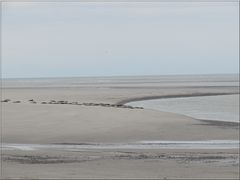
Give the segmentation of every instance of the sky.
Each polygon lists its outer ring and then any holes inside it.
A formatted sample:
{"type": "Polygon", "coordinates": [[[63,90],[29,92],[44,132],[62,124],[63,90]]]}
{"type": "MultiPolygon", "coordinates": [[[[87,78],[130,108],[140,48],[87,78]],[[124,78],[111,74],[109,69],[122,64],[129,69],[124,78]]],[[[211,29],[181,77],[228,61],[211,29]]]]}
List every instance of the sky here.
{"type": "Polygon", "coordinates": [[[56,77],[97,76],[153,75],[188,74],[204,74],[239,73],[239,7],[238,3],[228,2],[158,2],[147,3],[143,2],[122,3],[118,2],[89,2],[56,3],[4,2],[2,6],[2,78],[56,77]]]}

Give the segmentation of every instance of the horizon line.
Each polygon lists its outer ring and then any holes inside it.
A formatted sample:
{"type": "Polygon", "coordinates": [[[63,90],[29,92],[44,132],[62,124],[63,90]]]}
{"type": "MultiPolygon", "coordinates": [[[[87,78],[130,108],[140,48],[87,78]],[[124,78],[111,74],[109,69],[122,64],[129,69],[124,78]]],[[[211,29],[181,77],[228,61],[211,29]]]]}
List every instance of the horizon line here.
{"type": "Polygon", "coordinates": [[[91,75],[73,76],[48,76],[30,77],[1,77],[1,80],[6,79],[46,79],[50,78],[54,79],[61,78],[96,78],[119,77],[134,77],[151,76],[196,76],[201,75],[205,76],[210,75],[240,75],[239,71],[238,73],[212,73],[194,74],[190,74],[192,73],[186,74],[153,74],[135,75],[91,75]]]}

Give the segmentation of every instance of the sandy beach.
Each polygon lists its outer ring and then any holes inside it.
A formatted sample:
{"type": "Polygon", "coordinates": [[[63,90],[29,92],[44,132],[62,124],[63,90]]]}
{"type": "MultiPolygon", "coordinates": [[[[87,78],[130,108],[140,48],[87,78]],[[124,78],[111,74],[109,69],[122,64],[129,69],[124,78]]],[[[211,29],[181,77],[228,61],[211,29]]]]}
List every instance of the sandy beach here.
{"type": "MultiPolygon", "coordinates": [[[[171,85],[152,84],[148,86],[142,86],[138,85],[130,86],[126,84],[96,85],[76,87],[31,87],[27,86],[15,87],[6,85],[2,90],[2,137],[3,143],[14,144],[40,144],[44,145],[61,144],[116,143],[132,143],[142,141],[196,141],[219,140],[239,140],[239,123],[201,120],[177,114],[125,106],[123,104],[135,100],[159,98],[169,98],[213,95],[236,94],[240,93],[236,78],[227,81],[233,83],[225,87],[220,80],[209,86],[209,81],[201,82],[201,86],[195,86],[191,84],[180,85],[172,83],[171,85]]],[[[3,149],[2,164],[2,177],[7,178],[37,179],[42,178],[158,178],[239,178],[239,149],[173,149],[169,150],[165,149],[79,149],[37,149],[33,150],[3,149]]]]}

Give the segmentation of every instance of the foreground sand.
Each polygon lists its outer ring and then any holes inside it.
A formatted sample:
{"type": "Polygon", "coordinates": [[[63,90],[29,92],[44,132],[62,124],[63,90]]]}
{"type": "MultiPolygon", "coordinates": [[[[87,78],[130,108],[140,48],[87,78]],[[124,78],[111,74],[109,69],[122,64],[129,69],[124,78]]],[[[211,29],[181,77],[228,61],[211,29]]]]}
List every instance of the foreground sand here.
{"type": "Polygon", "coordinates": [[[3,177],[8,178],[36,179],[53,178],[67,179],[76,178],[78,179],[83,178],[103,178],[107,179],[134,178],[147,178],[145,179],[156,178],[160,179],[167,178],[191,178],[207,178],[222,179],[239,178],[238,151],[234,150],[185,150],[131,150],[133,149],[117,150],[87,150],[67,152],[65,151],[51,151],[51,150],[31,152],[16,151],[12,152],[4,152],[3,177]]]}
{"type": "MultiPolygon", "coordinates": [[[[238,87],[195,87],[178,88],[174,87],[164,88],[98,88],[7,88],[3,90],[3,99],[10,98],[10,102],[2,103],[2,138],[4,143],[20,143],[48,144],[59,143],[108,143],[131,142],[149,140],[239,140],[239,124],[226,123],[202,121],[181,115],[145,109],[134,109],[96,106],[87,106],[67,104],[40,104],[44,101],[61,100],[95,103],[119,103],[134,98],[173,95],[190,95],[196,93],[203,93],[207,94],[216,93],[238,93],[238,87]],[[29,103],[29,99],[34,99],[38,104],[29,103]],[[11,103],[18,100],[22,103],[11,103]]],[[[3,150],[2,177],[7,178],[109,178],[193,178],[239,178],[238,163],[239,157],[238,150],[141,150],[137,149],[115,150],[97,150],[68,151],[38,150],[34,151],[8,150],[3,150]]]]}

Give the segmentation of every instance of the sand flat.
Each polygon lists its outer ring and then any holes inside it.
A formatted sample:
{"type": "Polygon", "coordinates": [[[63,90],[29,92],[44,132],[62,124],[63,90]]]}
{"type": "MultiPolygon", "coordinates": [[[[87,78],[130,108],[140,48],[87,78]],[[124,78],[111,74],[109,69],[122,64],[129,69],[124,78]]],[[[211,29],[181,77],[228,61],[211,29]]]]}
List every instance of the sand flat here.
{"type": "Polygon", "coordinates": [[[125,109],[106,107],[91,107],[68,105],[33,104],[13,104],[7,103],[3,105],[3,142],[10,143],[33,143],[37,144],[58,143],[76,143],[99,142],[130,142],[147,140],[208,140],[212,139],[216,140],[231,139],[229,140],[238,139],[238,131],[233,128],[228,128],[228,130],[214,126],[206,126],[198,121],[188,117],[176,114],[143,109],[125,109]]]}
{"type": "MultiPolygon", "coordinates": [[[[214,121],[203,121],[182,115],[154,110],[80,105],[66,104],[41,104],[41,102],[48,102],[52,100],[85,103],[106,103],[117,104],[137,99],[146,99],[154,97],[176,96],[199,94],[223,94],[227,93],[232,94],[238,93],[238,86],[220,86],[216,83],[212,86],[205,86],[203,82],[201,87],[187,86],[188,87],[166,86],[131,87],[122,86],[116,87],[95,87],[45,87],[29,88],[25,87],[3,88],[3,99],[11,99],[11,102],[2,102],[2,135],[3,143],[30,144],[58,144],[105,143],[130,143],[140,141],[197,141],[220,140],[239,140],[239,124],[214,121]],[[28,101],[34,98],[35,104],[28,101]],[[13,103],[13,101],[20,101],[20,103],[13,103]]],[[[109,150],[99,149],[72,149],[71,151],[44,149],[34,151],[16,150],[3,150],[3,178],[20,178],[24,179],[41,178],[157,178],[198,178],[239,178],[239,153],[238,149],[207,149],[203,150],[195,149],[188,150],[138,149],[113,149],[109,150]]]]}

